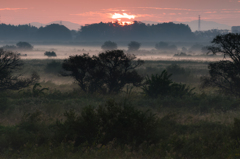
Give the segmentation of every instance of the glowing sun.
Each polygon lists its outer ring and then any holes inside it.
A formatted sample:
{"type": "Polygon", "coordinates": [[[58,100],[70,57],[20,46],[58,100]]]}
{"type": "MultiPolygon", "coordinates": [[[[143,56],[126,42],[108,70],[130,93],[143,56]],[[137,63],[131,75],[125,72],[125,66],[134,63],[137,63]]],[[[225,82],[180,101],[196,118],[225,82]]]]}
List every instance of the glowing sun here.
{"type": "Polygon", "coordinates": [[[115,13],[112,15],[112,19],[116,19],[120,25],[129,25],[134,23],[131,21],[126,20],[128,19],[133,19],[137,16],[133,15],[129,15],[126,13],[119,14],[121,13],[119,13],[115,13]]]}

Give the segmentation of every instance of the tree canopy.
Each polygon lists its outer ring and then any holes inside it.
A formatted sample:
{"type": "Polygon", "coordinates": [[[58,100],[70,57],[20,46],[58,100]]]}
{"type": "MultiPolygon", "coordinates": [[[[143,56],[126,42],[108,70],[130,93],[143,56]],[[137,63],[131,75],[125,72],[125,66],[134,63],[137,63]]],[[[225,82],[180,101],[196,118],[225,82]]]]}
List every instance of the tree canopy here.
{"type": "Polygon", "coordinates": [[[218,62],[211,63],[208,65],[210,77],[208,77],[202,78],[202,84],[204,87],[209,86],[217,87],[222,90],[222,92],[233,95],[240,96],[240,34],[236,34],[230,33],[229,34],[216,36],[212,41],[213,45],[209,47],[208,48],[209,51],[214,54],[222,54],[224,55],[224,59],[218,62]]]}
{"type": "Polygon", "coordinates": [[[126,54],[121,50],[111,50],[113,51],[108,51],[101,53],[97,56],[89,56],[89,54],[78,55],[74,56],[70,56],[69,59],[64,60],[62,67],[65,70],[69,72],[63,73],[63,75],[68,76],[72,76],[77,82],[83,91],[92,93],[98,91],[108,93],[117,93],[127,84],[132,84],[136,86],[139,86],[143,79],[136,71],[135,68],[136,68],[144,63],[142,60],[135,61],[136,57],[134,55],[126,54]]]}

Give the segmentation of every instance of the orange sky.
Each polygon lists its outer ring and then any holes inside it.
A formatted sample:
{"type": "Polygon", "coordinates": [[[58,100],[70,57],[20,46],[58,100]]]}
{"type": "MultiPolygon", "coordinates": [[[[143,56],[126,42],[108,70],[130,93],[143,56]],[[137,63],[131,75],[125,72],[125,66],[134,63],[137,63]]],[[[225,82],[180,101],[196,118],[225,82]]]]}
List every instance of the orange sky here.
{"type": "Polygon", "coordinates": [[[1,22],[9,24],[24,24],[32,22],[48,23],[52,21],[60,20],[65,21],[69,21],[83,25],[102,21],[105,22],[112,21],[111,16],[115,13],[123,14],[124,13],[136,16],[134,20],[141,21],[154,21],[158,22],[181,21],[183,22],[188,21],[197,20],[199,14],[203,19],[229,25],[240,25],[240,0],[122,0],[120,1],[114,0],[56,0],[1,0],[0,7],[1,22]]]}

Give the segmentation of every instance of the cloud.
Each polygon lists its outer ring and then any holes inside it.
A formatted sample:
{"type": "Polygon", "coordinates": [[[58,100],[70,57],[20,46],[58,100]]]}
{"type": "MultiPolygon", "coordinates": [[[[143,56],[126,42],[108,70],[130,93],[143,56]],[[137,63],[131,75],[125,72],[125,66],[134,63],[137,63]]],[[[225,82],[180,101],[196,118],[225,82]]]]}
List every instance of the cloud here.
{"type": "Polygon", "coordinates": [[[90,12],[92,11],[83,13],[75,14],[69,14],[71,15],[82,16],[86,17],[87,16],[98,16],[96,15],[101,16],[106,15],[106,14],[99,12],[90,12]]]}
{"type": "Polygon", "coordinates": [[[12,11],[21,10],[25,10],[29,8],[0,8],[0,11],[12,11]]]}
{"type": "Polygon", "coordinates": [[[144,9],[148,9],[161,10],[177,10],[180,11],[178,10],[183,11],[195,11],[191,9],[179,8],[165,8],[151,7],[135,7],[137,8],[144,9]]]}

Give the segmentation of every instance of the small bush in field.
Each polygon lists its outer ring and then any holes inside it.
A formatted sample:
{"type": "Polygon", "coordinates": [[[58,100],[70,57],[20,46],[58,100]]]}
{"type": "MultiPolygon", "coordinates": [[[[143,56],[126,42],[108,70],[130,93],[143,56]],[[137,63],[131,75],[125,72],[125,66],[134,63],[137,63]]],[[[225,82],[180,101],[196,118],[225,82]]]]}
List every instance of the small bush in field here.
{"type": "Polygon", "coordinates": [[[53,51],[47,51],[43,54],[46,56],[51,57],[56,57],[57,56],[55,52],[53,51]]]}
{"type": "Polygon", "coordinates": [[[182,75],[189,76],[190,74],[191,73],[184,68],[179,66],[180,65],[174,64],[170,64],[172,65],[167,66],[166,70],[171,74],[176,75],[182,75]]]}
{"type": "Polygon", "coordinates": [[[75,141],[75,146],[79,146],[80,144],[85,143],[93,144],[93,143],[105,145],[114,140],[116,144],[124,145],[126,144],[134,146],[138,146],[144,142],[146,142],[149,144],[157,143],[159,141],[158,134],[158,126],[157,128],[158,121],[154,114],[153,114],[148,111],[144,112],[142,111],[136,110],[133,106],[125,104],[122,105],[110,100],[105,105],[101,105],[95,109],[91,106],[85,107],[82,111],[80,115],[76,115],[73,111],[69,111],[64,114],[67,119],[62,123],[59,121],[57,121],[55,132],[56,138],[59,142],[64,141],[75,141]]]}
{"type": "Polygon", "coordinates": [[[156,74],[157,75],[152,75],[151,77],[147,76],[146,79],[145,85],[142,88],[145,94],[151,97],[157,97],[159,95],[166,95],[170,93],[172,81],[171,78],[170,80],[171,74],[168,74],[166,70],[165,69],[160,75],[156,74]]]}
{"type": "Polygon", "coordinates": [[[173,75],[168,73],[165,69],[160,75],[156,74],[157,75],[152,75],[151,77],[147,76],[146,79],[145,84],[142,88],[143,91],[147,96],[155,98],[159,96],[169,96],[182,97],[186,95],[190,95],[194,94],[192,92],[194,89],[195,88],[191,89],[184,84],[179,83],[175,83],[169,78],[173,75]]]}

